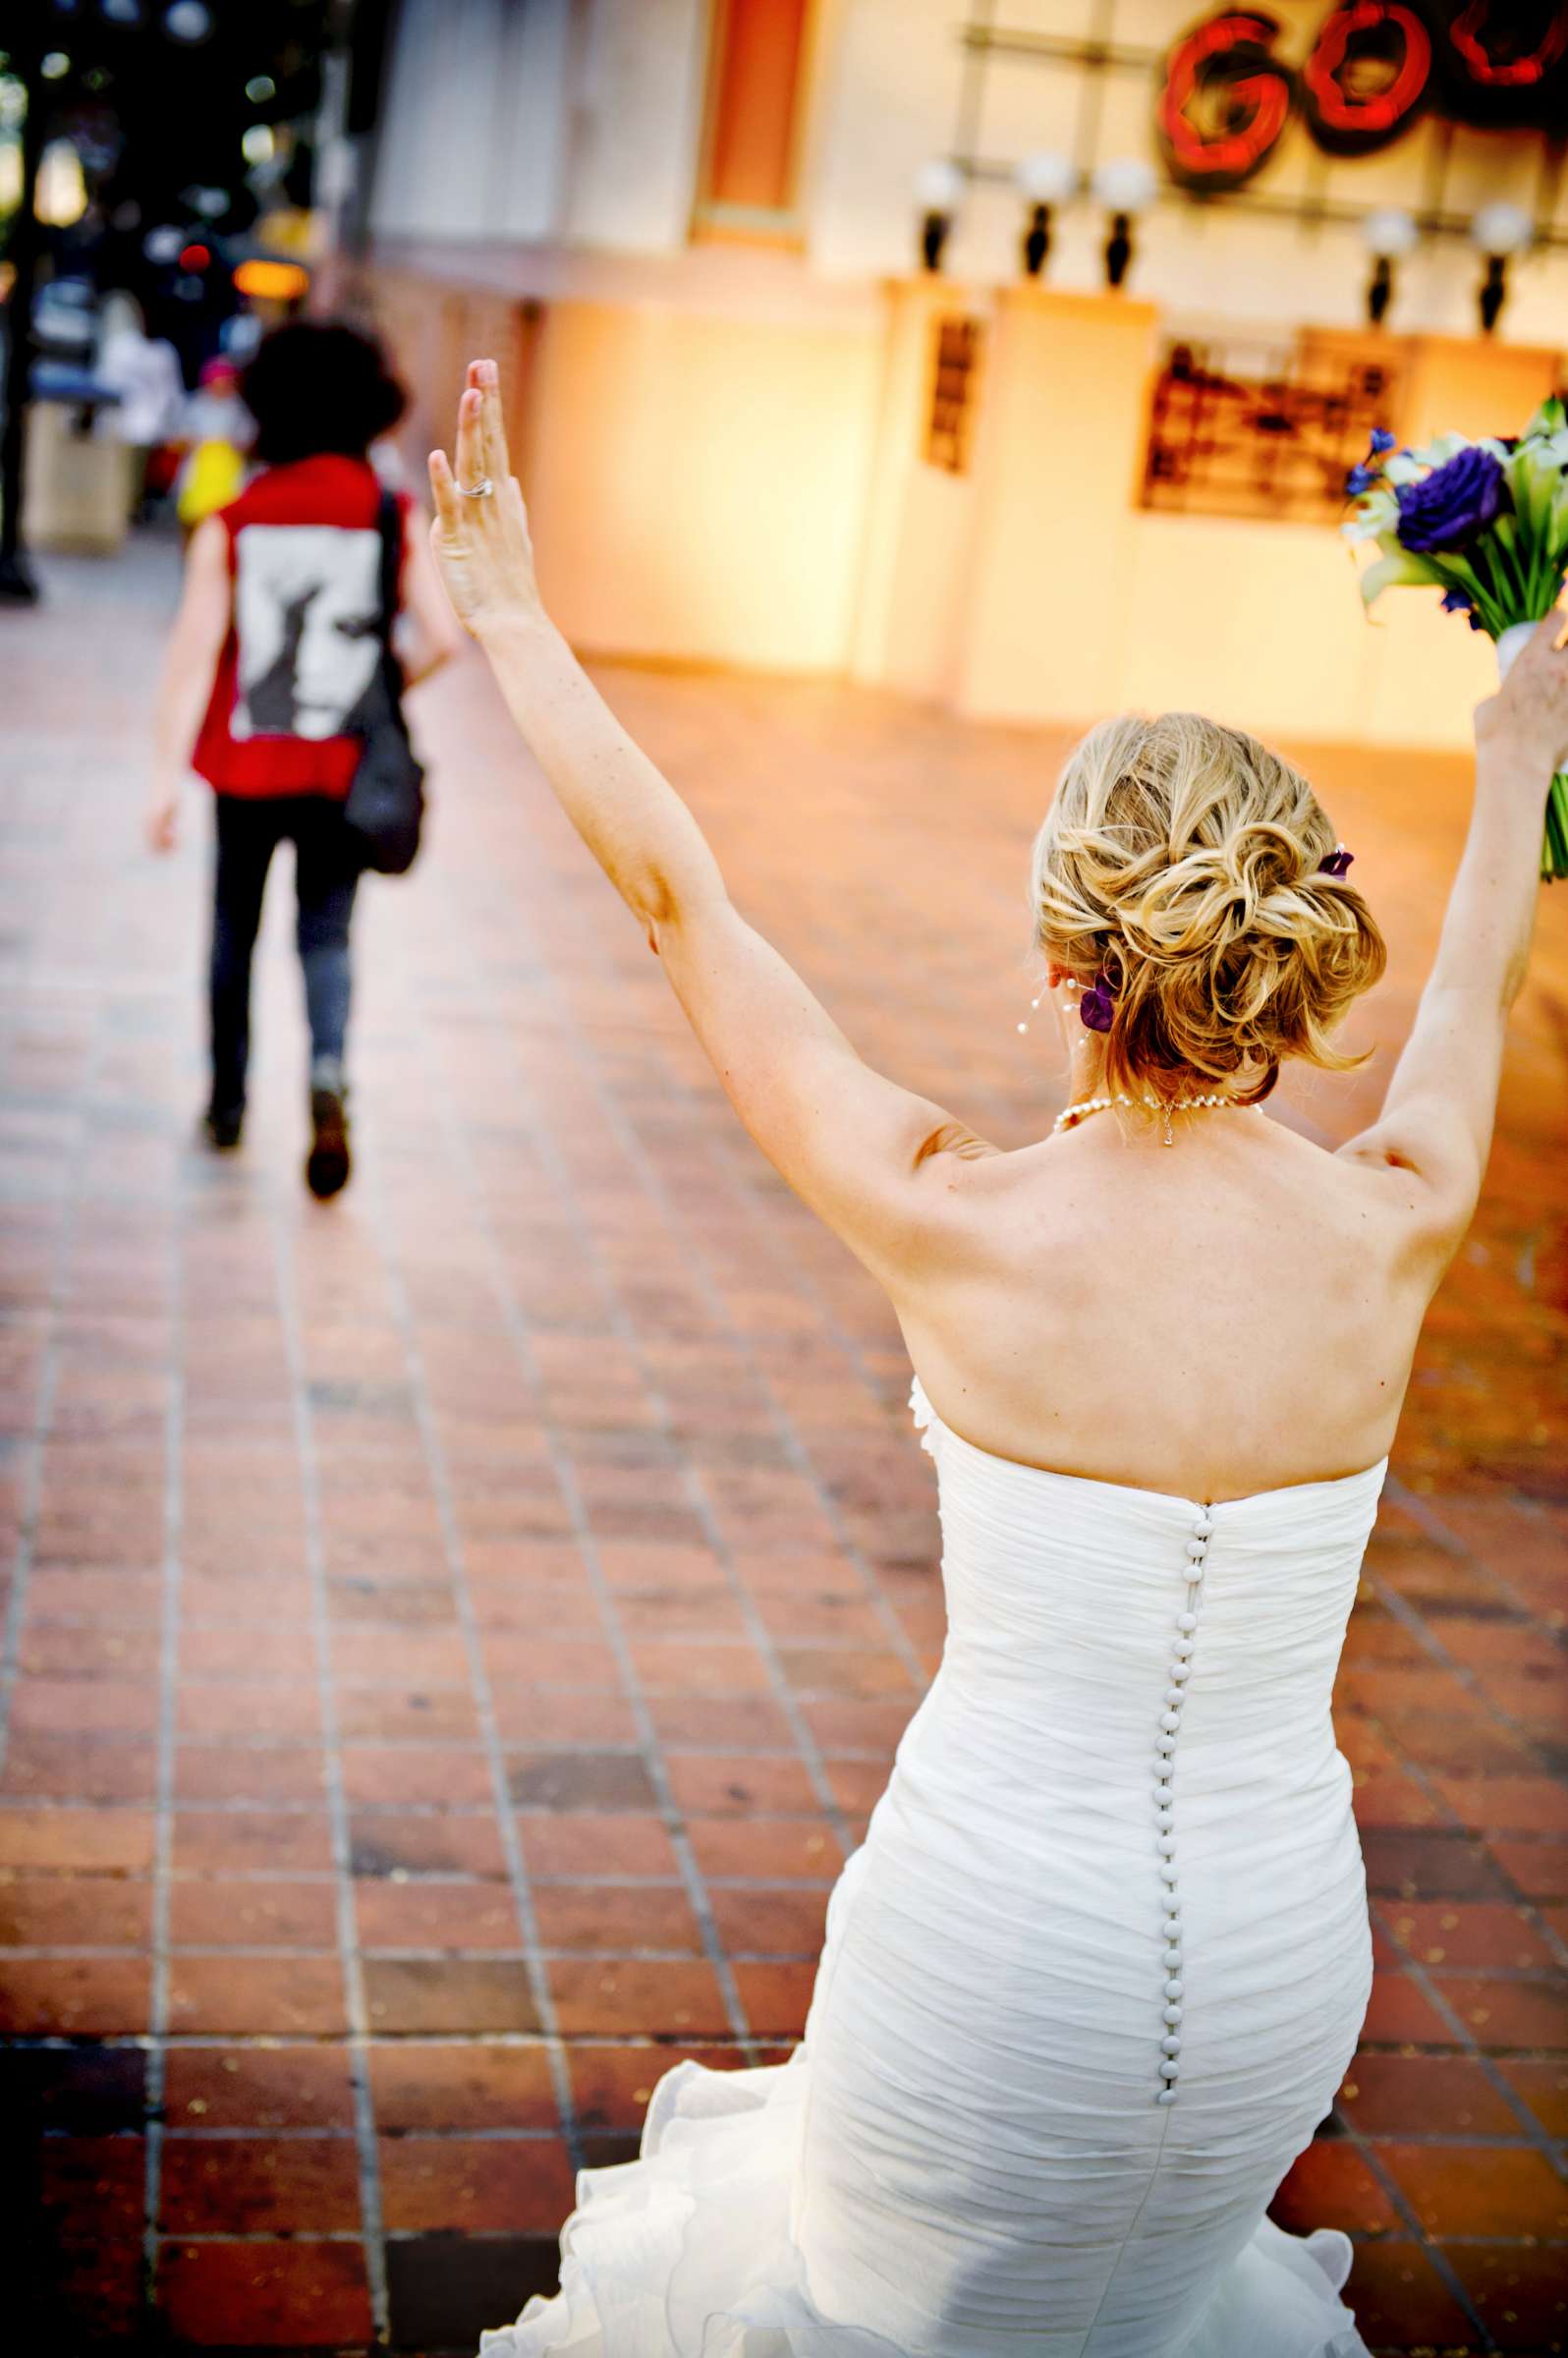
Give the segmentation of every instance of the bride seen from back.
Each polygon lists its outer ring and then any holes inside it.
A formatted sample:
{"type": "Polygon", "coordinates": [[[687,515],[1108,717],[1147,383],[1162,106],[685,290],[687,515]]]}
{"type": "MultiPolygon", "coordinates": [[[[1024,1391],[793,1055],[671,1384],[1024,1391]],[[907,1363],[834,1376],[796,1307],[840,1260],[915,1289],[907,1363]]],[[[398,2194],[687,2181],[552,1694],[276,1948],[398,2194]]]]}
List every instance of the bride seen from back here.
{"type": "Polygon", "coordinates": [[[1342,2299],[1348,2240],[1283,2235],[1265,2208],[1329,2105],[1357,2041],[1372,1971],[1363,1870],[1328,1705],[1333,1674],[1424,1313],[1472,1214],[1488,1152],[1508,1011],[1523,982],[1537,900],[1541,796],[1568,750],[1568,661],[1547,623],[1479,717],[1476,806],[1431,975],[1375,1122],[1331,1153],[1270,1117],[1266,1099],[1287,1061],[1343,1070],[1339,1026],[1385,963],[1378,927],[1309,782],[1250,737],[1191,713],[1104,721],[1071,755],[1034,849],[1032,922],[1070,1054],[1070,1100],[1052,1136],[1011,1152],[867,1066],[797,975],[737,912],[695,818],[606,707],[542,610],[490,362],[470,367],[453,466],[432,453],[433,543],[450,592],[548,782],[644,931],[739,1116],[765,1154],[886,1289],[919,1373],[913,1401],[938,1473],[949,1641],[869,1829],[835,1889],[805,2045],[773,2071],[675,2071],[655,2090],[640,2162],[584,2176],[563,2240],[562,2288],[486,2344],[531,2358],[1360,2358],[1366,2347],[1342,2299]]]}

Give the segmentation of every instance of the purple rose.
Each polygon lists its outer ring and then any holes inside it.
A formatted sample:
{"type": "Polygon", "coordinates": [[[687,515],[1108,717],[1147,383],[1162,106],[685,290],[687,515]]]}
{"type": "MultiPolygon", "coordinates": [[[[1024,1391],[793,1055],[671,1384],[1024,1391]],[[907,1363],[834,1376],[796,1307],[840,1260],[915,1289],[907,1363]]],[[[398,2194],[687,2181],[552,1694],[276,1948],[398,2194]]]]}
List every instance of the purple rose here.
{"type": "Polygon", "coordinates": [[[1395,488],[1399,512],[1399,540],[1408,551],[1420,553],[1457,547],[1472,539],[1495,519],[1503,503],[1504,479],[1501,465],[1491,452],[1470,445],[1421,479],[1395,488]]]}

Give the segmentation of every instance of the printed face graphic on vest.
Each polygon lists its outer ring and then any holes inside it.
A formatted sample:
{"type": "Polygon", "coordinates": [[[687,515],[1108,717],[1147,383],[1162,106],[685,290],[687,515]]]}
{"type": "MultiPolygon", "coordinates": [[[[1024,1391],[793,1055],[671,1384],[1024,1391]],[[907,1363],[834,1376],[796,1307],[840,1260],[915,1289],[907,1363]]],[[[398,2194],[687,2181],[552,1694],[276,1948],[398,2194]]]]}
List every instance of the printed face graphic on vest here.
{"type": "Polygon", "coordinates": [[[377,674],[380,539],[376,532],[334,527],[250,524],[238,533],[236,546],[235,619],[238,647],[237,695],[230,727],[235,740],[280,734],[315,741],[353,733],[364,727],[363,707],[377,674]]]}

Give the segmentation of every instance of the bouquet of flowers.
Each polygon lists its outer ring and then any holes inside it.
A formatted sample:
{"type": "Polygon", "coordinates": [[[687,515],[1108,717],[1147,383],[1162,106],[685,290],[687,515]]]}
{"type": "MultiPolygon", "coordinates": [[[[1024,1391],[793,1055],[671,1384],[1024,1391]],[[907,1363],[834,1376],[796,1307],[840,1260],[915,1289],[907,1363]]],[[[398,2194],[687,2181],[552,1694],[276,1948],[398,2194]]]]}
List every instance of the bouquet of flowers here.
{"type": "MultiPolygon", "coordinates": [[[[1539,621],[1554,610],[1568,568],[1568,419],[1561,399],[1544,401],[1515,441],[1444,435],[1421,450],[1396,450],[1393,434],[1375,429],[1366,460],[1351,470],[1345,486],[1355,511],[1343,529],[1348,539],[1374,539],[1381,554],[1361,576],[1361,593],[1368,607],[1388,587],[1405,584],[1440,586],[1444,610],[1467,613],[1471,628],[1486,632],[1496,644],[1502,677],[1539,621]]],[[[1568,772],[1558,772],[1548,790],[1540,875],[1546,879],[1568,876],[1568,772]]]]}

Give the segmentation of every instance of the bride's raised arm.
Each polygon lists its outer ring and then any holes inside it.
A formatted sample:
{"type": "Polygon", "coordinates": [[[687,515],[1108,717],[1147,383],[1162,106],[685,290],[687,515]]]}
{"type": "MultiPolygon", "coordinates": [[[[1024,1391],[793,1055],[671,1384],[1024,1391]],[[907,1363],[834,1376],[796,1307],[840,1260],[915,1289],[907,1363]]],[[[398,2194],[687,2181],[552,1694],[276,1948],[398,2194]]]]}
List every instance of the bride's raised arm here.
{"type": "Polygon", "coordinates": [[[428,461],[436,513],[431,541],[455,609],[490,662],[512,715],[566,813],[641,924],[744,1125],[785,1178],[876,1274],[892,1280],[919,1253],[941,1195],[928,1170],[936,1152],[986,1150],[934,1103],[895,1086],[866,1065],[800,978],[731,905],[716,860],[690,811],[610,711],[544,612],[538,595],[524,502],[509,464],[495,365],[472,363],[459,410],[455,472],[439,450],[428,461]]]}
{"type": "Polygon", "coordinates": [[[1498,693],[1478,707],[1476,791],[1468,836],[1450,896],[1435,960],[1377,1121],[1340,1151],[1405,1176],[1419,1229],[1439,1270],[1457,1247],[1475,1207],[1489,1151],[1508,1015],[1524,982],[1540,893],[1539,869],[1543,803],[1549,779],[1568,755],[1568,653],[1559,612],[1542,621],[1498,693]]]}

